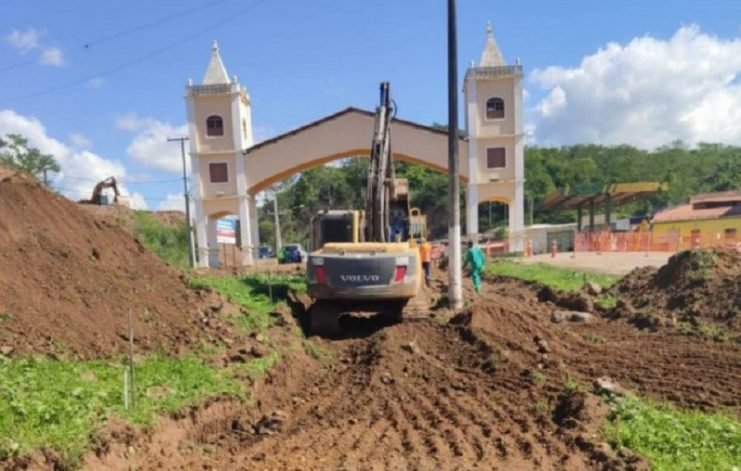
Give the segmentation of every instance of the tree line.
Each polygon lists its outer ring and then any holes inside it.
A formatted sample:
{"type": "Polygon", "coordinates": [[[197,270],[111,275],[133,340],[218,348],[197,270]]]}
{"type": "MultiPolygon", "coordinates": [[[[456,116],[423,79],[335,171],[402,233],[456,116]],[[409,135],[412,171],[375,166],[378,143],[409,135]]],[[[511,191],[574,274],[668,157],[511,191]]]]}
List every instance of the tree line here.
{"type": "MultiPolygon", "coordinates": [[[[669,189],[652,197],[615,209],[617,216],[650,215],[657,210],[687,201],[692,194],[741,189],[741,147],[703,142],[691,147],[680,140],[653,150],[643,150],[629,145],[609,146],[592,144],[557,147],[530,146],[525,149],[525,187],[526,223],[530,223],[531,207],[533,223],[573,222],[577,219],[574,211],[557,213],[539,211],[539,206],[547,194],[559,188],[576,185],[644,181],[668,182],[669,189]]],[[[364,208],[363,194],[368,159],[350,158],[336,164],[314,168],[283,182],[276,187],[283,243],[308,241],[310,219],[316,212],[325,209],[364,208]]],[[[396,176],[409,178],[411,205],[418,207],[428,216],[429,237],[434,238],[447,238],[447,176],[426,168],[401,162],[395,162],[396,176]]],[[[481,232],[491,231],[506,225],[507,208],[499,203],[482,203],[479,207],[479,224],[481,232]]],[[[274,240],[273,194],[269,192],[268,199],[260,211],[260,241],[272,245],[274,240]]],[[[461,198],[461,207],[465,207],[465,190],[461,198]]]]}

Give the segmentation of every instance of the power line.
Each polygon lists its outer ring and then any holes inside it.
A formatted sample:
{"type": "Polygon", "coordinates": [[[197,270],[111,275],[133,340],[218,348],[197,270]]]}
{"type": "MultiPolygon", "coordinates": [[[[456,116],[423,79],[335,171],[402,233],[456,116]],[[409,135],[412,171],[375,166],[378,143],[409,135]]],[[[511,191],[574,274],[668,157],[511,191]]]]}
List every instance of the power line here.
{"type": "MultiPolygon", "coordinates": [[[[178,178],[165,179],[159,180],[129,180],[117,179],[118,183],[134,185],[139,184],[146,184],[165,183],[179,181],[182,179],[178,177],[178,178]]],[[[75,177],[64,174],[62,178],[67,179],[81,181],[98,182],[99,180],[95,179],[80,177],[75,177]]]]}
{"type": "Polygon", "coordinates": [[[79,47],[85,49],[89,49],[92,47],[141,31],[170,22],[170,21],[184,17],[196,12],[213,6],[220,3],[223,3],[227,0],[216,0],[194,8],[145,24],[115,33],[109,36],[105,36],[95,40],[84,43],[79,47]]]}
{"type": "MultiPolygon", "coordinates": [[[[200,6],[178,13],[160,19],[149,23],[144,24],[106,36],[79,44],[75,49],[79,49],[88,50],[93,47],[127,36],[134,33],[158,26],[208,8],[226,1],[227,0],[216,0],[200,6]]],[[[7,71],[33,64],[37,61],[34,57],[8,66],[0,67],[0,71],[7,71]]]]}
{"type": "Polygon", "coordinates": [[[134,59],[98,73],[89,75],[77,80],[36,92],[25,95],[1,102],[3,105],[26,100],[53,93],[86,83],[93,79],[107,76],[162,54],[176,47],[205,33],[234,20],[256,7],[265,2],[267,0],[259,0],[254,3],[246,7],[241,9],[229,16],[224,18],[181,39],[166,46],[134,59]]]}
{"type": "MultiPolygon", "coordinates": [[[[80,195],[89,195],[92,193],[89,191],[84,191],[77,189],[62,187],[52,187],[53,190],[56,191],[75,194],[80,195]]],[[[143,200],[149,203],[161,203],[167,201],[167,197],[163,197],[159,198],[152,196],[146,196],[139,194],[143,200]]],[[[129,194],[128,197],[133,197],[133,194],[129,194]]]]}

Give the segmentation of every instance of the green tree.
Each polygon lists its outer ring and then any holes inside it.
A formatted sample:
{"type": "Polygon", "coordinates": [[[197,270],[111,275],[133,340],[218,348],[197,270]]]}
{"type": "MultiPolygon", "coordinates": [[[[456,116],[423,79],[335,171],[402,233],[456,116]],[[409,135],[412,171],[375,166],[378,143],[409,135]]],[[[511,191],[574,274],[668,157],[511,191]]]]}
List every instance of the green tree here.
{"type": "Polygon", "coordinates": [[[48,184],[47,176],[48,172],[52,172],[56,173],[60,171],[60,167],[56,160],[52,155],[43,153],[38,149],[33,147],[29,147],[27,139],[19,134],[7,134],[5,138],[0,138],[0,163],[12,168],[23,170],[37,178],[43,177],[44,183],[48,184]]]}

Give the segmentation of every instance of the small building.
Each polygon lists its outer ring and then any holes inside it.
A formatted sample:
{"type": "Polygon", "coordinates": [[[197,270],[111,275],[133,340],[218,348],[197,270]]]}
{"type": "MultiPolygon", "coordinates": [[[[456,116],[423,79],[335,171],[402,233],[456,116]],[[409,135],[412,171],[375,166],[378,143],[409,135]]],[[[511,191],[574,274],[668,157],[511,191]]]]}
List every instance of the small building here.
{"type": "Polygon", "coordinates": [[[684,246],[688,242],[693,246],[731,245],[741,241],[741,190],[699,194],[692,197],[689,203],[669,208],[654,215],[652,222],[652,229],[654,241],[659,242],[663,240],[667,242],[676,241],[684,246]]]}
{"type": "Polygon", "coordinates": [[[536,224],[525,227],[525,239],[532,243],[532,249],[534,254],[546,253],[550,251],[553,243],[556,242],[558,251],[568,251],[573,250],[574,244],[574,235],[577,228],[577,223],[569,223],[565,224],[536,224]]]}

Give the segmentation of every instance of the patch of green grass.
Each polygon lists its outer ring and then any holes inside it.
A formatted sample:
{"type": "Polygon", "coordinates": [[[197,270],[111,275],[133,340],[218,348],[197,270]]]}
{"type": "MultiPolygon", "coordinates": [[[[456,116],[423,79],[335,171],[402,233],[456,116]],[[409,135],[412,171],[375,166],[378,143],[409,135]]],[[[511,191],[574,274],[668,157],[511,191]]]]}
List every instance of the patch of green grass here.
{"type": "Polygon", "coordinates": [[[677,327],[679,332],[685,335],[695,335],[711,339],[718,342],[726,342],[730,340],[730,336],[728,332],[718,325],[695,320],[694,322],[684,321],[680,322],[677,327]]]}
{"type": "Polygon", "coordinates": [[[179,225],[168,225],[160,223],[151,213],[144,211],[134,211],[133,233],[143,245],[154,252],[165,261],[181,269],[189,269],[188,257],[187,228],[185,224],[179,225]]]}
{"type": "Polygon", "coordinates": [[[0,311],[0,322],[5,321],[9,321],[13,319],[13,318],[12,314],[8,311],[0,311]]]}
{"type": "Polygon", "coordinates": [[[610,294],[601,294],[596,298],[595,303],[603,309],[610,310],[616,308],[618,303],[618,299],[617,296],[610,294]]]}
{"type": "Polygon", "coordinates": [[[511,260],[501,259],[487,265],[485,273],[521,279],[540,283],[561,291],[577,291],[582,290],[585,280],[594,282],[607,289],[618,280],[618,276],[573,270],[542,264],[524,264],[511,260]]]}
{"type": "Polygon", "coordinates": [[[563,391],[567,394],[570,394],[577,391],[588,391],[589,389],[585,384],[570,376],[567,376],[564,382],[564,387],[563,391]]]}
{"type": "Polygon", "coordinates": [[[244,373],[254,382],[263,378],[268,371],[280,361],[280,354],[276,351],[272,351],[270,354],[262,358],[256,358],[245,363],[235,363],[230,366],[232,373],[236,375],[240,373],[244,373]]]}
{"type": "Polygon", "coordinates": [[[613,416],[605,431],[608,438],[614,445],[633,449],[651,460],[652,469],[672,471],[693,470],[731,470],[741,465],[741,423],[735,419],[721,414],[708,414],[692,411],[682,411],[668,405],[661,405],[633,397],[627,397],[613,403],[613,416]]]}
{"type": "Polygon", "coordinates": [[[249,332],[265,330],[271,326],[274,322],[270,314],[278,305],[286,300],[289,290],[298,291],[306,291],[306,286],[303,278],[287,275],[271,276],[262,274],[241,277],[224,277],[210,276],[195,278],[190,281],[191,288],[211,288],[224,295],[232,302],[243,308],[248,313],[236,319],[237,324],[249,332]]]}
{"type": "Polygon", "coordinates": [[[176,358],[156,354],[141,361],[135,368],[136,406],[133,410],[124,410],[123,393],[123,364],[111,361],[62,361],[45,358],[24,358],[0,361],[0,459],[42,447],[48,447],[58,451],[67,466],[74,467],[89,444],[92,436],[108,417],[119,416],[136,425],[151,425],[157,413],[177,411],[190,404],[195,404],[206,398],[225,394],[242,396],[242,387],[224,370],[219,370],[194,357],[176,358]]]}
{"type": "Polygon", "coordinates": [[[302,344],[305,351],[308,355],[317,360],[321,361],[330,360],[333,356],[333,352],[327,349],[308,339],[303,339],[302,344]]]}
{"type": "Polygon", "coordinates": [[[606,340],[603,337],[598,334],[594,332],[588,332],[583,335],[584,340],[588,342],[596,344],[598,343],[602,343],[606,340]]]}
{"type": "Polygon", "coordinates": [[[545,383],[547,380],[547,376],[539,371],[528,369],[523,372],[523,376],[524,376],[528,379],[534,383],[541,384],[545,383]]]}

